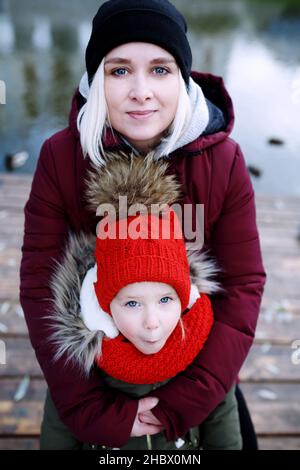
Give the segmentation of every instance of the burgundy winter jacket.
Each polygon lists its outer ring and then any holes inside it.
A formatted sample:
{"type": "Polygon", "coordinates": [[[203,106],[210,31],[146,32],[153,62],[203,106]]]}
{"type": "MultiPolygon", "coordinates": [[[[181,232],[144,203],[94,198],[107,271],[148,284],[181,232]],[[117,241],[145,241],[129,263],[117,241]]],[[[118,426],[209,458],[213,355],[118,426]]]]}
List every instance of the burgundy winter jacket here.
{"type": "MultiPolygon", "coordinates": [[[[203,135],[191,143],[171,154],[169,172],[175,173],[182,184],[185,196],[182,203],[204,204],[205,224],[205,246],[216,259],[222,270],[220,281],[226,292],[212,297],[215,320],[211,334],[204,347],[194,362],[183,373],[151,394],[160,398],[159,403],[152,411],[163,424],[168,439],[174,439],[185,434],[189,428],[202,422],[223,398],[236,379],[253,341],[266,276],[263,267],[259,239],[257,230],[253,189],[241,150],[236,142],[228,137],[233,127],[234,117],[232,103],[221,78],[208,74],[193,73],[193,77],[201,86],[205,96],[222,111],[227,121],[224,130],[208,135],[203,135]]],[[[119,392],[105,388],[96,368],[89,378],[81,376],[76,366],[69,363],[65,364],[66,356],[57,362],[53,362],[54,350],[47,340],[50,325],[43,317],[51,312],[51,292],[49,288],[49,279],[55,266],[54,260],[61,259],[69,230],[77,233],[82,231],[95,233],[99,219],[88,209],[84,194],[86,172],[90,165],[89,158],[83,159],[76,121],[82,98],[77,89],[73,97],[68,126],[45,141],[42,147],[33,180],[30,195],[25,207],[25,229],[22,250],[20,297],[33,347],[61,419],[78,439],[84,442],[98,443],[113,447],[122,447],[129,438],[137,410],[137,401],[119,392]]],[[[109,135],[105,144],[106,148],[126,149],[126,143],[109,135]]]]}

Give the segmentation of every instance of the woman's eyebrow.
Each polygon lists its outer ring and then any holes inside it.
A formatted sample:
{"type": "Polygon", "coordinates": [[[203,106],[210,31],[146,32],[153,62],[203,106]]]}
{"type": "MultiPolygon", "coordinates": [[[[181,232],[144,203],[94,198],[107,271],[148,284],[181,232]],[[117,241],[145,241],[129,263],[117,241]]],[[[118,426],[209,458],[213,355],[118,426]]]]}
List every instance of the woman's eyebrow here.
{"type": "MultiPolygon", "coordinates": [[[[117,63],[124,63],[129,64],[133,62],[129,59],[124,58],[120,57],[115,57],[117,58],[112,58],[107,60],[104,65],[106,65],[112,63],[112,64],[117,63]]],[[[174,59],[162,57],[160,58],[156,58],[150,61],[151,64],[164,63],[164,64],[171,63],[176,63],[174,59]]]]}

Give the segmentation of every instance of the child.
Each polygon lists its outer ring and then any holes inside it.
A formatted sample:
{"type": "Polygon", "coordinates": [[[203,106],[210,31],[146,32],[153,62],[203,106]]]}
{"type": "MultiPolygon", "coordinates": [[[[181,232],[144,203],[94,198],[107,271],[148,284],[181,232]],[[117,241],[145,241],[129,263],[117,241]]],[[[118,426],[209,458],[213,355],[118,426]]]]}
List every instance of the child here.
{"type": "MultiPolygon", "coordinates": [[[[89,204],[94,209],[99,209],[103,203],[111,203],[117,212],[116,221],[109,214],[102,219],[97,228],[97,238],[85,235],[71,236],[65,256],[52,280],[56,317],[51,317],[54,332],[51,338],[58,346],[57,359],[67,350],[70,357],[87,375],[92,367],[97,366],[107,385],[138,399],[147,395],[155,396],[154,389],[168,382],[191,364],[202,348],[208,336],[213,323],[213,317],[210,301],[207,295],[218,290],[217,284],[209,279],[214,272],[214,266],[203,257],[187,251],[180,223],[174,210],[169,206],[180,198],[180,188],[174,177],[166,175],[167,163],[154,162],[151,154],[144,158],[125,155],[108,155],[106,167],[102,171],[95,167],[87,183],[89,204]],[[129,209],[135,204],[143,204],[149,212],[123,217],[117,202],[120,195],[126,196],[129,209]],[[165,209],[162,215],[149,209],[163,202],[165,209]],[[145,188],[145,173],[150,177],[145,188]]],[[[168,441],[163,431],[151,436],[131,437],[121,449],[193,449],[201,447],[205,449],[241,449],[241,441],[237,408],[233,388],[203,423],[195,423],[186,436],[180,436],[174,441],[168,441]]],[[[55,410],[48,393],[45,410],[51,408],[54,417],[55,410]]],[[[70,439],[65,448],[74,448],[74,438],[70,435],[70,439]]],[[[135,424],[140,419],[147,419],[147,414],[136,415],[135,424]]],[[[93,443],[93,448],[104,447],[101,443],[93,443]]],[[[89,443],[83,443],[82,448],[89,448],[89,443]]]]}

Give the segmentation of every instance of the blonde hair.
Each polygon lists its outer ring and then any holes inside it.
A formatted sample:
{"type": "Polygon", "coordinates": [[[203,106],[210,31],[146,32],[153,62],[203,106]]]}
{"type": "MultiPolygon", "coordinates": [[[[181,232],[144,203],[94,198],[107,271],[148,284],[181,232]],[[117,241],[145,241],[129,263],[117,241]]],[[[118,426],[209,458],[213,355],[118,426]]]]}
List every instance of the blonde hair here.
{"type": "Polygon", "coordinates": [[[181,317],[180,317],[179,321],[181,329],[182,337],[182,342],[185,338],[185,331],[183,321],[181,317]]]}
{"type": "MultiPolygon", "coordinates": [[[[77,127],[80,133],[80,141],[84,157],[88,156],[96,166],[102,166],[105,162],[103,156],[105,152],[103,146],[102,139],[105,135],[107,127],[110,127],[113,131],[109,117],[108,106],[105,98],[104,81],[104,58],[101,62],[92,81],[86,102],[80,110],[77,119],[77,127]]],[[[191,114],[191,105],[188,93],[179,68],[179,89],[178,104],[175,116],[166,136],[161,141],[156,158],[168,155],[173,149],[175,144],[185,131],[190,122],[191,114]]]]}

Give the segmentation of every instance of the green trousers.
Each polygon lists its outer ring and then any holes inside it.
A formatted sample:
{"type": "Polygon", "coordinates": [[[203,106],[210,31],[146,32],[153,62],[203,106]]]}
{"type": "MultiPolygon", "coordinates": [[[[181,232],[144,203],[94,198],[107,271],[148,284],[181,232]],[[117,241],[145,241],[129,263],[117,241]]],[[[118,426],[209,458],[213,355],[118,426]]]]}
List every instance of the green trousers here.
{"type": "MultiPolygon", "coordinates": [[[[242,446],[239,418],[235,393],[235,386],[228,393],[225,398],[215,409],[200,426],[193,428],[184,436],[176,441],[167,441],[163,432],[147,438],[147,436],[133,437],[120,449],[125,450],[177,450],[195,449],[214,450],[241,450],[242,446]]],[[[49,390],[47,391],[41,428],[40,445],[40,450],[92,450],[111,449],[100,443],[98,444],[84,443],[80,442],[61,421],[50,395],[49,390]]]]}

